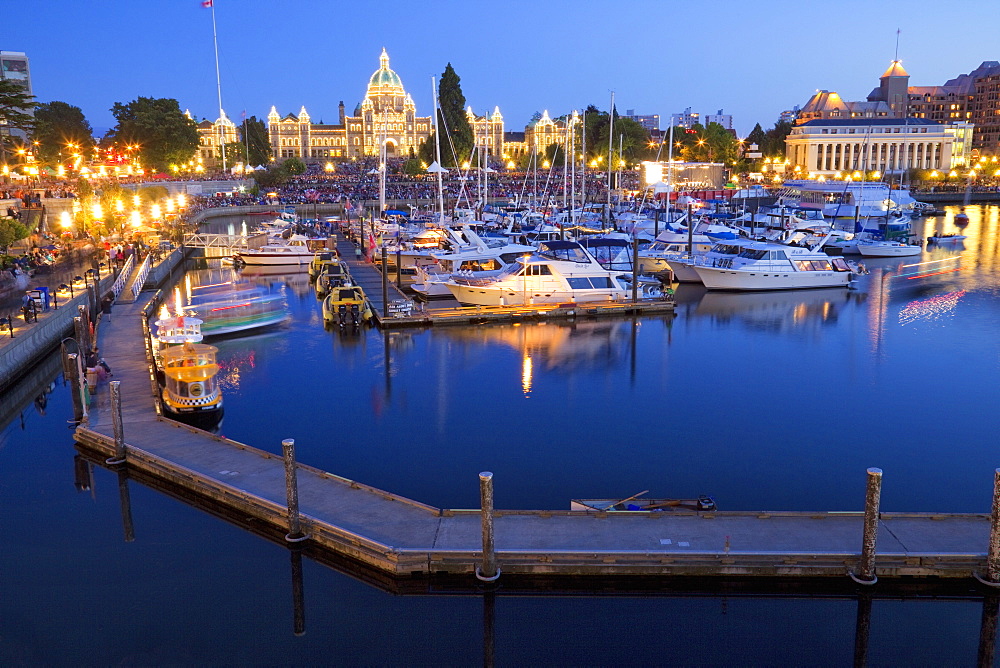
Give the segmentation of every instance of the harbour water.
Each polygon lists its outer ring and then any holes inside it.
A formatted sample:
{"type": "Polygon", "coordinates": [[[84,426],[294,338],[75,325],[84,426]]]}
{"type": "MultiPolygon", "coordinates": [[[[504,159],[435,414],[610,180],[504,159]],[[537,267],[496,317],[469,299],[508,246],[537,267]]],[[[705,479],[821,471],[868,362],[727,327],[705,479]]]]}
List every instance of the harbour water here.
{"type": "MultiPolygon", "coordinates": [[[[587,322],[346,334],[325,331],[307,276],[259,278],[286,292],[289,321],[266,332],[217,340],[227,412],[221,432],[279,454],[281,438],[295,438],[299,461],[436,506],[467,509],[478,505],[478,471],[494,471],[497,508],[568,508],[570,498],[624,497],[646,489],[659,498],[711,494],[725,510],[860,510],[867,466],[883,468],[883,511],[987,512],[998,455],[993,437],[1000,315],[1000,207],[971,207],[967,241],[957,248],[929,248],[919,258],[872,260],[857,289],[739,295],[681,287],[675,317],[587,322]],[[901,265],[937,260],[960,253],[962,270],[917,278],[899,277],[901,265]]],[[[135,481],[128,483],[135,539],[124,541],[118,476],[74,461],[68,393],[53,367],[28,378],[27,405],[0,403],[0,477],[5,563],[0,580],[0,659],[5,665],[210,663],[255,665],[297,663],[469,665],[482,662],[484,651],[505,665],[796,663],[843,665],[855,657],[858,601],[842,597],[690,596],[657,589],[638,595],[499,593],[488,613],[480,596],[394,596],[326,566],[304,559],[305,636],[294,635],[289,551],[135,481]],[[484,617],[493,621],[486,641],[484,617]]],[[[872,664],[968,664],[976,660],[983,603],[970,582],[967,596],[874,600],[867,660],[872,664]]],[[[950,232],[951,208],[944,220],[920,221],[925,238],[940,222],[950,232]]]]}

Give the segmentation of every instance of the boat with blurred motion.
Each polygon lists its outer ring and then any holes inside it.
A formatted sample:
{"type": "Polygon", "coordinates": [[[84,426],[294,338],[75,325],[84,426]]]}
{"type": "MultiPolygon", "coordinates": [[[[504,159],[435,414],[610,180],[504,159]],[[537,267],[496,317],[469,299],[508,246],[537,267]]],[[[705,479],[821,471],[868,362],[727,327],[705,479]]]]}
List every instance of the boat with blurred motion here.
{"type": "Polygon", "coordinates": [[[203,319],[202,332],[205,337],[224,335],[278,324],[286,320],[289,314],[286,299],[280,291],[275,291],[262,287],[256,287],[237,284],[230,284],[226,290],[215,290],[193,295],[184,310],[203,319]]]}

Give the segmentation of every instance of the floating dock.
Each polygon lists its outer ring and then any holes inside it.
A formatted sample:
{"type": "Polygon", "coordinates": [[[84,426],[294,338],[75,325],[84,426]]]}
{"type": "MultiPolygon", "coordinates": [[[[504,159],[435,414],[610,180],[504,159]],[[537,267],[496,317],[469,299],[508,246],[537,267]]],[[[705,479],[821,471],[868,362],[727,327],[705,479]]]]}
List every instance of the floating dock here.
{"type": "MultiPolygon", "coordinates": [[[[821,577],[844,578],[858,563],[862,546],[863,512],[572,512],[568,510],[510,511],[494,511],[496,558],[503,574],[546,577],[693,576],[821,577]]],[[[100,347],[122,385],[122,409],[127,470],[186,496],[223,507],[275,532],[289,531],[283,457],[168,420],[158,415],[151,372],[145,355],[142,303],[116,307],[114,321],[100,326],[100,347]]],[[[472,575],[483,556],[481,511],[439,509],[299,463],[297,470],[300,511],[309,546],[395,578],[431,574],[472,575]]],[[[990,532],[989,514],[882,513],[878,522],[876,572],[879,578],[917,577],[968,578],[985,569],[990,532]]],[[[108,387],[100,386],[87,419],[75,430],[79,447],[91,458],[102,460],[116,453],[108,387]]]]}
{"type": "Polygon", "coordinates": [[[389,276],[385,283],[389,303],[388,308],[383,297],[383,274],[375,264],[355,259],[356,245],[338,235],[337,250],[342,260],[346,262],[352,277],[364,290],[372,307],[377,324],[383,329],[394,328],[458,325],[475,325],[489,323],[511,323],[557,319],[661,315],[674,313],[675,304],[671,299],[641,300],[634,302],[604,302],[444,308],[413,306],[410,298],[401,291],[389,276]]]}

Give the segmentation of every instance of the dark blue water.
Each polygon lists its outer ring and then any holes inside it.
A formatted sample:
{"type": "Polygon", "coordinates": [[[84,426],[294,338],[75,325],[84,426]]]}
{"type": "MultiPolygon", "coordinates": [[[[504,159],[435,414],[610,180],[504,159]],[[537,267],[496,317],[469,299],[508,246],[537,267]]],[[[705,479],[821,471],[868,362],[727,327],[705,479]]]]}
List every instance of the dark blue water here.
{"type": "MultiPolygon", "coordinates": [[[[866,466],[884,468],[883,510],[987,511],[998,456],[994,434],[997,371],[999,208],[974,207],[965,248],[929,250],[921,259],[873,260],[858,290],[734,296],[682,289],[674,318],[393,332],[387,341],[374,329],[353,337],[323,330],[318,304],[304,278],[285,282],[291,320],[271,332],[219,341],[226,396],[225,435],[279,453],[281,439],[295,437],[299,460],[436,506],[476,507],[479,470],[494,471],[498,508],[567,508],[570,498],[625,496],[649,488],[651,497],[712,493],[722,509],[861,509],[866,466]],[[962,271],[912,280],[888,277],[901,266],[957,254],[962,256],[962,271]]],[[[393,596],[305,559],[306,636],[292,635],[291,570],[287,550],[132,481],[129,486],[136,540],[124,543],[118,477],[97,467],[92,490],[75,488],[69,397],[58,381],[45,406],[8,406],[0,439],[0,488],[4,565],[0,572],[0,663],[7,665],[122,664],[478,664],[483,654],[483,602],[480,597],[393,596]]],[[[496,598],[495,657],[503,665],[712,664],[843,664],[853,661],[856,601],[816,598],[540,595],[496,598]]],[[[868,660],[875,665],[974,663],[981,604],[975,600],[875,600],[868,660]]]]}

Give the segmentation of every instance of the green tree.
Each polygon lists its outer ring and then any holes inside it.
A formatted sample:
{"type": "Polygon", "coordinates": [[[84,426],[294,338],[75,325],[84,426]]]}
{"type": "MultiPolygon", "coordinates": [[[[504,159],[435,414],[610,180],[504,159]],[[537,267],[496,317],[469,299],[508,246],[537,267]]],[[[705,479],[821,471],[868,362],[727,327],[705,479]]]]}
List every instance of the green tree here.
{"type": "Polygon", "coordinates": [[[198,148],[199,140],[196,122],[184,115],[176,99],[140,97],[126,104],[115,103],[111,110],[118,123],[107,136],[118,143],[138,144],[141,161],[145,166],[162,171],[168,169],[169,165],[183,163],[191,159],[198,148]]]}
{"type": "Polygon", "coordinates": [[[66,145],[71,143],[79,147],[84,151],[89,151],[94,146],[93,131],[80,108],[61,101],[53,101],[49,103],[38,104],[35,110],[36,123],[32,139],[37,142],[40,161],[52,163],[68,156],[71,152],[66,145]]]}
{"type": "Polygon", "coordinates": [[[271,165],[268,169],[254,172],[253,178],[256,184],[262,188],[272,188],[287,182],[291,176],[283,165],[271,165]]]}
{"type": "MultiPolygon", "coordinates": [[[[615,111],[613,127],[608,112],[601,112],[591,104],[586,110],[587,160],[598,158],[605,164],[608,157],[609,147],[612,152],[612,165],[618,167],[619,159],[623,157],[627,163],[631,164],[651,157],[650,132],[635,120],[620,117],[615,111]]],[[[581,139],[579,135],[576,141],[579,146],[581,139]]],[[[582,132],[578,127],[577,133],[582,132]]]]}
{"type": "Polygon", "coordinates": [[[405,161],[402,167],[403,173],[412,176],[423,174],[424,170],[421,165],[421,161],[414,158],[412,158],[405,161]]]}
{"type": "Polygon", "coordinates": [[[304,174],[307,168],[304,162],[300,159],[296,157],[291,157],[282,162],[282,167],[286,173],[293,176],[304,174]]]}
{"type": "Polygon", "coordinates": [[[439,127],[442,133],[441,153],[444,166],[454,167],[469,159],[474,143],[473,132],[466,115],[466,100],[460,86],[460,79],[449,62],[441,77],[438,90],[439,114],[439,127]]]}
{"type": "Polygon", "coordinates": [[[29,231],[27,227],[13,218],[7,217],[0,217],[0,248],[6,253],[10,245],[20,240],[25,238],[29,235],[29,231]]]}
{"type": "MultiPolygon", "coordinates": [[[[35,120],[34,116],[29,112],[35,107],[34,96],[27,93],[25,88],[20,81],[7,79],[0,79],[0,125],[6,126],[4,130],[15,129],[23,130],[30,133],[34,126],[35,120]]],[[[4,133],[0,131],[0,162],[6,163],[9,137],[4,133]]]]}
{"type": "Polygon", "coordinates": [[[765,157],[779,157],[784,158],[785,154],[785,140],[792,128],[791,122],[778,120],[773,127],[765,133],[765,139],[761,145],[762,151],[765,157]]]}
{"type": "Polygon", "coordinates": [[[246,152],[244,144],[240,142],[230,142],[225,144],[224,148],[226,157],[227,165],[230,168],[237,164],[246,164],[246,152]]]}
{"type": "Polygon", "coordinates": [[[245,161],[250,165],[256,166],[269,164],[272,152],[266,124],[254,116],[250,116],[239,126],[241,138],[244,148],[240,161],[245,161]],[[248,154],[249,159],[245,160],[248,154]]]}

